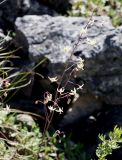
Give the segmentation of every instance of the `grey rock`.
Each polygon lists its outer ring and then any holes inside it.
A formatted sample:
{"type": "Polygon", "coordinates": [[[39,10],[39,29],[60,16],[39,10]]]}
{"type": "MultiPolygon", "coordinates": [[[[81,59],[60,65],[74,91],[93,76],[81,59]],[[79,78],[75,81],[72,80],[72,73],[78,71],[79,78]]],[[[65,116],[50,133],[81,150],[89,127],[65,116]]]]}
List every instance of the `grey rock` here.
{"type": "Polygon", "coordinates": [[[36,0],[8,0],[6,1],[0,5],[0,27],[4,28],[4,29],[9,27],[9,29],[14,29],[12,28],[14,23],[14,22],[16,18],[24,15],[30,15],[28,14],[32,15],[35,14],[39,15],[46,14],[52,15],[56,15],[56,12],[46,6],[45,6],[41,4],[36,0]],[[7,25],[9,22],[9,26],[7,25]]]}
{"type": "Polygon", "coordinates": [[[20,122],[25,123],[29,126],[32,126],[34,124],[34,120],[33,120],[32,116],[25,114],[19,114],[16,116],[16,120],[20,122]]]}
{"type": "MultiPolygon", "coordinates": [[[[69,57],[69,55],[65,54],[64,51],[64,47],[67,46],[72,46],[77,39],[79,35],[79,33],[81,29],[88,21],[89,20],[85,18],[73,17],[68,17],[68,18],[60,16],[56,17],[51,17],[47,15],[42,16],[38,16],[34,15],[35,16],[25,16],[21,18],[17,18],[16,22],[17,30],[19,30],[24,34],[28,41],[30,47],[29,50],[32,60],[37,61],[39,60],[42,55],[46,56],[53,63],[59,63],[66,62],[66,61],[69,57]]],[[[110,21],[108,17],[96,17],[95,24],[94,26],[89,29],[89,33],[91,37],[96,36],[103,33],[104,31],[106,34],[107,30],[112,28],[110,21]],[[101,26],[100,28],[101,23],[101,19],[105,20],[104,28],[101,26]],[[98,31],[99,33],[95,32],[98,31]]],[[[92,56],[92,48],[87,48],[89,47],[83,44],[81,44],[82,50],[86,49],[87,50],[83,51],[83,55],[85,54],[86,58],[92,56]]]]}
{"type": "MultiPolygon", "coordinates": [[[[94,24],[88,27],[88,33],[84,36],[83,36],[79,45],[75,51],[74,49],[74,54],[72,58],[73,62],[79,56],[85,59],[85,66],[84,71],[78,73],[76,76],[77,77],[84,81],[91,92],[98,96],[101,96],[106,103],[113,104],[122,104],[122,68],[121,70],[122,64],[122,38],[121,40],[122,32],[122,28],[120,27],[115,29],[112,25],[108,17],[102,16],[104,17],[94,17],[94,24]],[[87,43],[87,38],[92,39],[96,39],[97,43],[93,46],[87,43]]],[[[71,53],[67,54],[63,51],[65,46],[73,46],[77,40],[80,33],[81,28],[85,26],[88,22],[88,19],[80,17],[63,17],[61,16],[53,17],[45,15],[46,16],[25,16],[21,18],[17,18],[16,23],[16,28],[22,32],[25,36],[27,40],[29,45],[29,49],[30,59],[35,62],[37,62],[44,57],[47,57],[51,63],[49,67],[50,70],[53,75],[61,74],[65,63],[69,57],[71,53]]]]}
{"type": "Polygon", "coordinates": [[[5,1],[5,2],[1,4],[0,9],[1,14],[0,15],[0,19],[4,19],[4,21],[14,22],[16,17],[17,17],[18,13],[18,11],[20,4],[21,0],[20,1],[18,0],[11,0],[9,1],[5,1]]]}

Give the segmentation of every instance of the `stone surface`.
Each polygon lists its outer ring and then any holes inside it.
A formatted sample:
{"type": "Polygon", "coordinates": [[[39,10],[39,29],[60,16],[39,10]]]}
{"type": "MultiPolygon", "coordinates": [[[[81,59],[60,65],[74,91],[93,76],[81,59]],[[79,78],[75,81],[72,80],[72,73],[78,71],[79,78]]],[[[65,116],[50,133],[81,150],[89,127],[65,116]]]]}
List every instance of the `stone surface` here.
{"type": "Polygon", "coordinates": [[[0,23],[0,27],[6,28],[5,27],[8,25],[4,23],[8,22],[11,23],[15,21],[15,17],[16,18],[18,14],[19,5],[19,3],[20,5],[19,0],[11,0],[9,1],[5,1],[5,2],[1,4],[0,9],[0,14],[1,12],[0,16],[0,20],[1,19],[3,23],[1,25],[0,23]]]}
{"type": "Polygon", "coordinates": [[[2,27],[4,29],[13,29],[13,25],[17,17],[20,17],[24,15],[35,15],[33,14],[40,15],[47,14],[52,15],[56,15],[56,12],[53,10],[42,4],[41,4],[36,0],[10,0],[8,1],[8,0],[6,1],[0,5],[0,27],[2,27]],[[9,27],[8,25],[9,23],[9,27]]]}
{"type": "Polygon", "coordinates": [[[93,113],[101,111],[102,107],[102,104],[98,98],[97,98],[93,95],[89,93],[90,94],[86,93],[88,94],[81,94],[83,95],[79,97],[76,101],[76,102],[73,103],[71,108],[69,109],[67,113],[64,117],[59,126],[62,128],[69,127],[69,128],[78,123],[82,119],[80,118],[85,118],[92,115],[93,113]]]}
{"type": "MultiPolygon", "coordinates": [[[[35,16],[25,16],[21,18],[17,18],[16,22],[17,30],[21,31],[24,34],[28,41],[29,45],[29,49],[30,55],[34,61],[38,61],[40,57],[45,56],[53,63],[61,63],[66,62],[66,61],[69,57],[69,55],[65,54],[64,49],[65,46],[72,46],[77,39],[80,33],[81,28],[87,24],[88,20],[88,19],[84,18],[72,17],[68,17],[68,18],[60,16],[55,17],[51,17],[47,15],[43,16],[39,16],[33,15],[35,16]]],[[[89,36],[91,37],[95,37],[101,35],[102,37],[102,33],[107,33],[109,29],[113,29],[110,23],[110,21],[108,17],[96,17],[94,26],[89,29],[89,36]],[[103,18],[104,20],[104,27],[103,27],[101,22],[103,18]]],[[[92,57],[92,49],[94,48],[84,44],[80,44],[80,50],[82,50],[82,54],[88,58],[92,57]]],[[[99,43],[102,45],[103,43],[104,42],[99,43]]],[[[101,36],[100,39],[102,38],[101,36]]]]}
{"type": "Polygon", "coordinates": [[[64,14],[64,12],[65,14],[70,7],[71,6],[71,2],[74,0],[38,0],[39,2],[44,4],[48,6],[50,8],[52,8],[56,10],[57,12],[62,13],[64,14]]]}
{"type": "Polygon", "coordinates": [[[30,115],[24,114],[19,114],[16,116],[16,120],[23,123],[26,123],[27,125],[32,127],[33,123],[34,125],[34,120],[33,119],[30,115]]]}
{"type": "MultiPolygon", "coordinates": [[[[82,37],[80,44],[76,50],[74,51],[74,55],[72,60],[79,56],[85,59],[85,67],[83,72],[78,73],[77,77],[85,82],[85,83],[91,92],[98,96],[102,96],[105,102],[111,104],[122,104],[122,69],[121,71],[122,63],[122,38],[121,40],[122,32],[122,27],[116,28],[112,27],[109,17],[102,17],[94,17],[94,24],[88,27],[88,33],[82,37]],[[93,46],[89,44],[87,38],[91,39],[95,39],[97,43],[93,46]]],[[[21,18],[17,18],[16,23],[16,28],[22,32],[25,36],[28,42],[29,46],[29,51],[30,57],[32,61],[37,62],[44,57],[46,57],[51,61],[50,70],[54,76],[56,73],[61,74],[64,64],[67,60],[71,54],[67,54],[63,51],[65,46],[73,46],[79,35],[82,27],[86,25],[89,19],[78,17],[64,17],[60,16],[56,17],[52,17],[45,15],[47,16],[25,16],[21,18]]]]}

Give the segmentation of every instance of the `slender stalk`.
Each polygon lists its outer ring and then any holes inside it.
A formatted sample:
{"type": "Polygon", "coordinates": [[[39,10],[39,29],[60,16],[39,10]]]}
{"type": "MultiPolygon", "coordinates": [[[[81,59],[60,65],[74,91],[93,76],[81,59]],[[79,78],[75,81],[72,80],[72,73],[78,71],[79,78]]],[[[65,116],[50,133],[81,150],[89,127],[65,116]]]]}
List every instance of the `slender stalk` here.
{"type": "Polygon", "coordinates": [[[8,0],[2,0],[4,1],[0,2],[0,6],[1,5],[8,0]]]}
{"type": "MultiPolygon", "coordinates": [[[[78,38],[76,42],[74,44],[72,50],[70,54],[70,56],[66,61],[66,62],[63,73],[62,74],[60,80],[58,84],[57,90],[55,95],[54,102],[57,102],[57,99],[58,101],[61,97],[61,96],[60,94],[58,98],[58,91],[60,87],[66,72],[76,64],[70,65],[72,66],[67,66],[69,65],[68,62],[70,60],[71,60],[74,53],[80,43],[82,39],[83,33],[81,33],[78,38]]],[[[46,131],[47,131],[50,125],[53,118],[54,114],[55,111],[51,111],[53,112],[50,112],[48,118],[49,116],[49,122],[47,126],[46,127],[46,131]]],[[[90,23],[90,22],[92,19],[94,11],[93,10],[92,14],[84,28],[85,29],[87,29],[90,23]]],[[[64,89],[66,87],[71,77],[73,72],[74,72],[74,69],[73,69],[70,74],[65,84],[64,85],[64,89]]],[[[55,107],[55,103],[54,103],[53,107],[55,107]]]]}

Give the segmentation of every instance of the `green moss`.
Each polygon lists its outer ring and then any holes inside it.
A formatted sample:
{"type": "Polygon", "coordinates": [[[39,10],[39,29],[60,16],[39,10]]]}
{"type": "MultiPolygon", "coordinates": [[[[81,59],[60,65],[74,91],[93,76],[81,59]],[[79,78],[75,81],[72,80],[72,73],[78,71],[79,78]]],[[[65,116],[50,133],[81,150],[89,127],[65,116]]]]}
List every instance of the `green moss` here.
{"type": "Polygon", "coordinates": [[[111,19],[114,26],[118,26],[122,24],[122,19],[121,21],[122,13],[122,0],[86,0],[88,1],[82,0],[76,0],[72,5],[72,9],[68,11],[68,15],[71,16],[85,16],[87,17],[91,15],[94,9],[94,15],[105,15],[110,16],[111,19]]]}

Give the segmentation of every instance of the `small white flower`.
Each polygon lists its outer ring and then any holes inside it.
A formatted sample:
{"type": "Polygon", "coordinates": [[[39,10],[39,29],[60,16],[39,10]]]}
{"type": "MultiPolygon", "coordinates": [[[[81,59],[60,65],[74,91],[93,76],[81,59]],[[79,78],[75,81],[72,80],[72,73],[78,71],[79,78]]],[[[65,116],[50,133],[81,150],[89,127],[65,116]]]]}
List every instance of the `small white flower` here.
{"type": "Polygon", "coordinates": [[[75,87],[74,89],[70,91],[70,95],[74,95],[77,94],[76,89],[75,87]]]}
{"type": "Polygon", "coordinates": [[[48,108],[51,112],[56,110],[57,109],[52,106],[48,106],[48,108]]]}
{"type": "Polygon", "coordinates": [[[80,85],[79,86],[77,89],[78,90],[82,90],[84,85],[84,84],[80,85]]]}
{"type": "Polygon", "coordinates": [[[57,93],[58,91],[61,95],[63,93],[65,89],[63,87],[59,89],[57,87],[57,93]]]}
{"type": "Polygon", "coordinates": [[[5,109],[4,107],[4,111],[7,113],[10,113],[10,106],[8,105],[7,104],[5,109]]]}
{"type": "Polygon", "coordinates": [[[52,77],[48,77],[51,82],[54,83],[52,82],[57,82],[58,80],[57,76],[55,77],[50,78],[52,77]]]}
{"type": "Polygon", "coordinates": [[[94,25],[95,19],[92,18],[89,22],[89,26],[90,24],[92,27],[93,23],[94,25]]]}
{"type": "Polygon", "coordinates": [[[63,112],[63,108],[59,107],[60,108],[56,109],[56,113],[57,112],[60,114],[64,113],[63,112]]]}
{"type": "Polygon", "coordinates": [[[6,109],[9,113],[10,111],[10,106],[8,105],[6,105],[6,109]]]}
{"type": "Polygon", "coordinates": [[[79,94],[77,92],[75,88],[73,89],[75,90],[71,90],[70,95],[74,95],[74,97],[73,102],[74,102],[79,98],[79,94]]]}
{"type": "Polygon", "coordinates": [[[81,34],[86,34],[87,32],[87,28],[81,28],[80,33],[81,34]]]}

